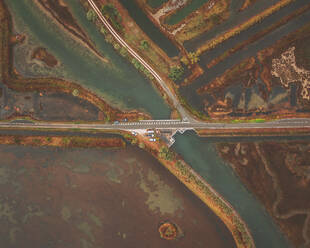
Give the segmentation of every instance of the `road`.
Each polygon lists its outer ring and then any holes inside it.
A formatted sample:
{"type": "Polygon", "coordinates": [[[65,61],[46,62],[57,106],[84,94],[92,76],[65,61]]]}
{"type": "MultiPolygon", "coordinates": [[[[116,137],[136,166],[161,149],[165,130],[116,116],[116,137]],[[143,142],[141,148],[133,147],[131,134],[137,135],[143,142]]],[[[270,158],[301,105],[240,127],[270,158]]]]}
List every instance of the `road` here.
{"type": "Polygon", "coordinates": [[[172,120],[155,120],[135,122],[125,122],[117,124],[84,124],[64,123],[42,122],[4,122],[0,122],[0,128],[26,128],[32,129],[36,128],[47,129],[64,129],[99,130],[130,130],[130,131],[142,129],[179,129],[177,130],[202,129],[217,130],[234,129],[238,130],[247,129],[257,130],[266,128],[269,129],[279,129],[306,128],[310,128],[310,118],[302,118],[298,119],[284,119],[280,120],[261,123],[220,123],[188,122],[172,120]]]}
{"type": "Polygon", "coordinates": [[[114,29],[112,26],[102,14],[101,12],[93,0],[87,0],[91,7],[95,12],[105,27],[111,34],[123,47],[127,49],[128,52],[148,70],[157,81],[166,93],[168,97],[172,100],[174,106],[178,111],[183,119],[186,119],[195,122],[195,118],[194,120],[181,105],[176,97],[166,84],[165,82],[155,70],[138,54],[124,41],[114,29]]]}

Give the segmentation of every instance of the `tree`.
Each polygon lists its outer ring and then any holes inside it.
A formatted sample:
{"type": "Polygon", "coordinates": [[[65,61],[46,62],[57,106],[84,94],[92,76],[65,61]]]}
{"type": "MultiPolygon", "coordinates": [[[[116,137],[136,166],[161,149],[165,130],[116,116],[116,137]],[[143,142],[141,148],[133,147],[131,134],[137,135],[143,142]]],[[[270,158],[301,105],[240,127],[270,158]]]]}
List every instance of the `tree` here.
{"type": "Polygon", "coordinates": [[[91,9],[87,12],[86,16],[88,20],[94,22],[96,20],[97,16],[93,9],[91,9]]]}
{"type": "Polygon", "coordinates": [[[181,62],[185,65],[187,66],[189,63],[189,61],[186,56],[184,56],[181,58],[181,62]]]}
{"type": "Polygon", "coordinates": [[[190,52],[188,55],[189,59],[191,64],[195,64],[195,63],[199,62],[200,59],[199,58],[198,54],[194,52],[190,52]]]}
{"type": "Polygon", "coordinates": [[[170,161],[174,159],[174,153],[170,151],[169,150],[167,147],[163,146],[159,149],[159,157],[170,161]]]}
{"type": "Polygon", "coordinates": [[[105,4],[107,5],[103,5],[101,9],[102,14],[108,19],[117,30],[122,30],[121,22],[122,20],[121,16],[118,11],[113,4],[105,4]]]}
{"type": "Polygon", "coordinates": [[[73,97],[74,96],[78,96],[79,94],[79,93],[78,89],[74,89],[72,92],[73,97]]]}
{"type": "Polygon", "coordinates": [[[173,66],[175,67],[171,67],[169,75],[169,79],[170,78],[174,81],[176,81],[180,79],[181,79],[181,76],[182,78],[184,72],[184,68],[180,66],[173,66]]]}
{"type": "Polygon", "coordinates": [[[127,54],[127,50],[123,47],[122,48],[121,46],[120,51],[121,56],[126,57],[128,53],[127,54]]]}
{"type": "Polygon", "coordinates": [[[146,40],[142,40],[140,43],[140,47],[145,50],[147,50],[149,48],[149,44],[146,40]]]}
{"type": "Polygon", "coordinates": [[[106,35],[107,33],[107,31],[104,26],[101,26],[100,31],[102,34],[106,35]]]}

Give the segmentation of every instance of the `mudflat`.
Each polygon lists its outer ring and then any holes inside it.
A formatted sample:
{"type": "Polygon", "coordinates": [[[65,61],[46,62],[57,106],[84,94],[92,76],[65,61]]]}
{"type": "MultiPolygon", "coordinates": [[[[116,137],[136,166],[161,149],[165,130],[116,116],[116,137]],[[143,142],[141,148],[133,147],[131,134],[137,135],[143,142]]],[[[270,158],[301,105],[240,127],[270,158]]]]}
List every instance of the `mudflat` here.
{"type": "Polygon", "coordinates": [[[68,149],[58,148],[0,145],[0,156],[4,162],[0,164],[0,222],[2,227],[0,231],[0,243],[6,247],[108,247],[221,247],[236,247],[233,238],[222,222],[198,199],[149,154],[133,146],[129,146],[125,149],[80,149],[72,148],[68,149]],[[178,230],[177,238],[173,240],[166,240],[160,237],[158,229],[161,224],[167,221],[174,224],[178,230]]]}

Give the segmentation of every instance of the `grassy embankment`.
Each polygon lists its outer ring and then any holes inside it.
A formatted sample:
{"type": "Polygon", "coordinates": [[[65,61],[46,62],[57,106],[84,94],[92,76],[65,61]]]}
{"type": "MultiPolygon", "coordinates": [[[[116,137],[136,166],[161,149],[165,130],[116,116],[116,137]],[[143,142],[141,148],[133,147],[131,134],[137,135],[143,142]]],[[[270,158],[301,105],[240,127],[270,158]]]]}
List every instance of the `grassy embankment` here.
{"type": "MultiPolygon", "coordinates": [[[[195,11],[194,11],[181,21],[173,25],[165,23],[163,20],[163,24],[168,30],[172,31],[176,29],[180,26],[186,24],[180,31],[175,34],[175,38],[178,43],[183,44],[183,42],[194,38],[201,34],[210,30],[223,22],[228,19],[229,15],[229,1],[225,0],[221,0],[214,2],[214,5],[209,9],[210,4],[208,0],[205,4],[195,11]]],[[[169,16],[165,16],[163,19],[169,18],[169,16]]]]}
{"type": "Polygon", "coordinates": [[[12,135],[0,135],[0,144],[11,145],[37,146],[65,147],[67,148],[71,147],[90,148],[96,148],[94,147],[103,148],[122,148],[126,146],[125,141],[121,138],[99,138],[89,137],[67,136],[34,136],[12,135]]]}
{"type": "MultiPolygon", "coordinates": [[[[122,16],[118,20],[118,31],[111,21],[111,24],[117,31],[120,36],[153,68],[160,74],[165,81],[169,83],[168,86],[173,91],[173,83],[169,78],[170,68],[176,65],[176,62],[167,56],[165,52],[161,49],[145,34],[131,18],[125,8],[117,1],[110,6],[115,10],[117,16],[122,16]]],[[[119,44],[104,26],[86,0],[81,0],[80,1],[86,12],[88,20],[94,23],[100,31],[101,34],[105,36],[106,42],[110,43],[113,47],[121,56],[125,58],[140,72],[149,80],[152,82],[156,89],[158,89],[166,102],[173,108],[173,104],[167,96],[165,92],[149,71],[138,61],[127,52],[126,48],[125,48],[119,44]]],[[[101,8],[109,4],[107,1],[103,5],[101,1],[97,1],[97,6],[101,8]]],[[[109,14],[105,13],[105,17],[109,19],[109,14]]]]}
{"type": "MultiPolygon", "coordinates": [[[[17,74],[12,68],[13,60],[12,48],[13,44],[9,41],[12,35],[11,30],[11,20],[7,9],[2,0],[0,3],[0,16],[1,20],[0,27],[1,32],[0,35],[0,53],[1,73],[2,81],[10,88],[16,91],[27,92],[37,91],[40,92],[60,92],[68,94],[72,94],[91,103],[100,109],[104,114],[104,121],[107,122],[121,117],[125,118],[126,114],[117,109],[113,108],[102,99],[95,94],[87,90],[75,83],[55,78],[24,78],[17,74]]],[[[134,111],[129,114],[129,119],[138,120],[136,119],[150,118],[150,116],[134,111]]]]}
{"type": "Polygon", "coordinates": [[[243,23],[235,27],[216,37],[209,41],[208,41],[197,49],[196,54],[200,55],[205,52],[213,48],[223,42],[237,35],[241,32],[247,29],[257,23],[261,21],[265,18],[296,0],[282,0],[277,3],[259,14],[252,17],[250,19],[243,23]]]}
{"type": "Polygon", "coordinates": [[[210,68],[221,62],[231,55],[242,49],[248,45],[254,42],[278,28],[284,25],[291,20],[295,18],[304,13],[310,9],[310,4],[307,5],[299,9],[293,13],[283,18],[278,22],[270,26],[254,35],[247,40],[243,42],[240,43],[234,47],[229,50],[225,51],[223,54],[216,58],[211,61],[206,67],[210,68]]]}
{"type": "Polygon", "coordinates": [[[196,130],[196,132],[199,136],[204,137],[212,137],[216,136],[220,137],[245,136],[283,136],[283,134],[291,136],[300,136],[309,135],[310,128],[299,128],[285,129],[281,128],[273,129],[267,128],[263,128],[258,130],[260,131],[258,133],[257,130],[251,129],[246,129],[238,130],[234,129],[216,130],[206,130],[208,129],[200,130],[196,130]]]}
{"type": "Polygon", "coordinates": [[[197,94],[201,94],[208,93],[212,95],[212,94],[224,89],[226,87],[233,81],[236,79],[242,79],[242,73],[246,72],[247,71],[252,70],[256,68],[256,62],[254,57],[244,59],[241,63],[235,65],[231,68],[227,70],[220,76],[214,79],[214,80],[207,84],[197,89],[197,94]]]}
{"type": "Polygon", "coordinates": [[[232,234],[238,248],[246,248],[255,247],[250,233],[246,225],[238,214],[229,203],[224,200],[219,194],[196,173],[192,169],[189,165],[188,165],[173,152],[170,150],[161,142],[151,143],[146,140],[142,137],[138,137],[139,141],[139,147],[144,149],[151,153],[155,157],[175,176],[190,190],[210,208],[225,224],[232,234]],[[141,144],[147,144],[142,146],[141,144]]]}
{"type": "Polygon", "coordinates": [[[165,21],[163,21],[169,25],[174,25],[180,22],[184,19],[189,15],[194,12],[198,9],[203,5],[205,4],[205,1],[203,0],[198,0],[194,1],[188,1],[180,8],[175,9],[172,13],[169,13],[169,15],[165,17],[165,21]]]}

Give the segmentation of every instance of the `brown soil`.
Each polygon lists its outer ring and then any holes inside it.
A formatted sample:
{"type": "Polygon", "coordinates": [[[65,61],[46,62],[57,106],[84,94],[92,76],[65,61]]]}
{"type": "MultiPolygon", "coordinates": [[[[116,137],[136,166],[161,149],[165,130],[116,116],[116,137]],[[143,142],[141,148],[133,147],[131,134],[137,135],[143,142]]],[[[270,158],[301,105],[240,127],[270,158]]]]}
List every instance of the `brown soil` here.
{"type": "Polygon", "coordinates": [[[27,248],[52,247],[126,247],[173,248],[204,247],[208,245],[215,248],[221,247],[226,248],[235,247],[234,242],[229,232],[217,217],[198,199],[170,174],[154,159],[146,153],[136,148],[130,147],[120,150],[78,149],[60,149],[1,145],[0,150],[0,158],[7,163],[0,165],[1,200],[0,221],[2,227],[0,231],[0,243],[7,248],[23,247],[27,248]],[[184,236],[176,240],[165,240],[161,238],[157,229],[160,223],[168,219],[177,224],[184,232],[184,236]]]}
{"type": "Polygon", "coordinates": [[[218,150],[222,157],[231,164],[242,181],[255,196],[263,203],[267,210],[285,234],[294,245],[294,247],[302,247],[300,246],[308,247],[309,238],[308,225],[306,220],[309,216],[310,201],[308,196],[310,192],[309,168],[308,163],[310,156],[309,142],[305,141],[292,141],[288,142],[273,142],[251,143],[223,143],[218,145],[218,150]]]}
{"type": "Polygon", "coordinates": [[[98,108],[86,101],[67,94],[53,93],[46,93],[38,96],[36,101],[37,103],[33,116],[41,120],[46,120],[59,121],[63,120],[70,121],[77,121],[81,120],[84,121],[88,121],[103,120],[105,116],[100,118],[101,112],[98,108]]]}
{"type": "Polygon", "coordinates": [[[57,59],[51,54],[48,52],[46,48],[38,47],[33,52],[31,56],[32,59],[37,59],[44,62],[47,66],[51,67],[55,67],[58,63],[57,59]]]}

